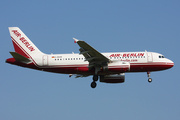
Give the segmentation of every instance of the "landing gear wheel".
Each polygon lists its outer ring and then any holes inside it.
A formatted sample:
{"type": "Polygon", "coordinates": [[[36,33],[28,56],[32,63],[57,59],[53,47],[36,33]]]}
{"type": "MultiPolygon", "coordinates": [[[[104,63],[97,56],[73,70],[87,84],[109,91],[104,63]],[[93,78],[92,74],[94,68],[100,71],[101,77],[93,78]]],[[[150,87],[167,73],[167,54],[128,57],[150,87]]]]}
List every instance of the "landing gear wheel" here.
{"type": "Polygon", "coordinates": [[[97,81],[98,79],[98,75],[94,75],[93,77],[93,81],[97,81]]]}
{"type": "Polygon", "coordinates": [[[97,86],[96,82],[93,81],[91,84],[91,87],[94,88],[97,86]]]}
{"type": "Polygon", "coordinates": [[[150,84],[152,82],[152,78],[149,78],[148,81],[150,84]]]}

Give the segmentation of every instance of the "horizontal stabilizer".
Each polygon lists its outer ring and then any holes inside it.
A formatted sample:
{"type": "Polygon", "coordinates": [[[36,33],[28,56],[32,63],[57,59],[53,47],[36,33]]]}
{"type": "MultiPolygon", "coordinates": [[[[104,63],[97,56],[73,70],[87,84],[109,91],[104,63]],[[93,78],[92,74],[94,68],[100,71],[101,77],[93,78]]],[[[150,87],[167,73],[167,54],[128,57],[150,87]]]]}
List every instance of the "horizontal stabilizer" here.
{"type": "Polygon", "coordinates": [[[31,60],[15,52],[10,52],[10,53],[16,61],[18,61],[22,62],[27,63],[31,62],[31,60]]]}

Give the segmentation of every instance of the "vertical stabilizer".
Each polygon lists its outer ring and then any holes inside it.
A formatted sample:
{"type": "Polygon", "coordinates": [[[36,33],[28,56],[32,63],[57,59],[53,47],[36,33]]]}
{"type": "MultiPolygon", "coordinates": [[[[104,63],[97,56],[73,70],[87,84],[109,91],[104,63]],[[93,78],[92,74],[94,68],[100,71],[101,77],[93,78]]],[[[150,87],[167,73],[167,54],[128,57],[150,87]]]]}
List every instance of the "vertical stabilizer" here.
{"type": "Polygon", "coordinates": [[[9,27],[9,30],[11,37],[14,47],[15,51],[19,54],[27,58],[32,58],[33,56],[42,55],[44,54],[31,42],[31,40],[17,27],[9,27]]]}

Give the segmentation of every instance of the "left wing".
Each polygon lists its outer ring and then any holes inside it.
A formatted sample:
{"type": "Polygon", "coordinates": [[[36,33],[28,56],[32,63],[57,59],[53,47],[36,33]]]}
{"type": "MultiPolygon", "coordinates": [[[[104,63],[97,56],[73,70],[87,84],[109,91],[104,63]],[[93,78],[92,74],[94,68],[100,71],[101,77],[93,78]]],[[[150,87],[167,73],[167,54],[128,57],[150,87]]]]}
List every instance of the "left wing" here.
{"type": "Polygon", "coordinates": [[[79,48],[80,54],[81,54],[87,59],[85,60],[89,62],[89,68],[96,67],[101,67],[105,65],[108,65],[106,64],[112,61],[106,57],[99,52],[84,41],[76,40],[78,39],[73,38],[75,42],[76,43],[80,46],[80,50],[79,48]]]}

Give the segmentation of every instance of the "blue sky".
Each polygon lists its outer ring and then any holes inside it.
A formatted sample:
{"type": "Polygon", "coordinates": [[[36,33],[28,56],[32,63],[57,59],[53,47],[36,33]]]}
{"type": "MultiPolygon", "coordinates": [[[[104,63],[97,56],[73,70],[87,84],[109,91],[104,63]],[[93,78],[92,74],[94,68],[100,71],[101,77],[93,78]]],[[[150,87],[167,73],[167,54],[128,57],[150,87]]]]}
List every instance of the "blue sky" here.
{"type": "Polygon", "coordinates": [[[66,120],[78,119],[95,120],[123,119],[130,120],[135,119],[158,120],[162,119],[167,120],[171,119],[175,120],[179,120],[180,102],[180,93],[179,64],[179,58],[180,20],[180,1],[176,0],[136,0],[138,1],[130,0],[93,0],[89,1],[79,0],[68,0],[55,1],[39,0],[23,1],[7,0],[0,3],[0,28],[1,42],[0,46],[1,50],[0,69],[0,120],[37,120],[41,119],[46,120],[52,119],[57,120],[61,119],[66,120]],[[83,40],[101,52],[111,52],[144,51],[144,50],[161,53],[173,61],[175,65],[172,69],[150,73],[154,81],[149,85],[146,73],[127,73],[125,83],[119,84],[107,84],[98,82],[96,90],[89,87],[93,77],[82,78],[76,79],[67,75],[43,72],[15,66],[5,63],[6,59],[11,57],[8,51],[14,51],[8,29],[8,27],[19,27],[33,42],[39,49],[45,53],[69,53],[73,52],[78,53],[79,46],[73,42],[73,37],[83,40]]]}

